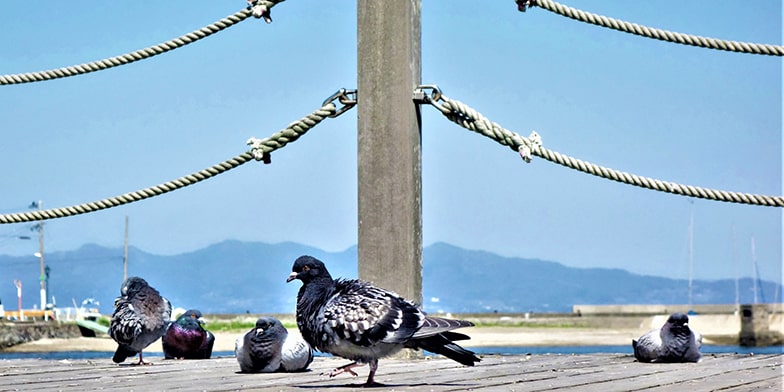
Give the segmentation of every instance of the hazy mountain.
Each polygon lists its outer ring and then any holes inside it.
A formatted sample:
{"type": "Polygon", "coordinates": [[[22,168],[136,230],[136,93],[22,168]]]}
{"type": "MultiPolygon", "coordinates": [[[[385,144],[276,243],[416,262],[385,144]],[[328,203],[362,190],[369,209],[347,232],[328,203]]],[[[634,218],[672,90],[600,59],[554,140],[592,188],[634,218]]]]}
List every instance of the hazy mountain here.
{"type": "MultiPolygon", "coordinates": [[[[664,304],[687,303],[687,281],[633,274],[619,269],[573,268],[551,261],[503,257],[487,252],[461,249],[444,243],[436,243],[424,249],[424,306],[427,311],[468,312],[486,311],[519,312],[569,312],[573,304],[621,304],[625,303],[664,304]]],[[[294,259],[305,253],[324,259],[335,277],[356,277],[357,250],[355,246],[337,254],[294,243],[267,244],[253,242],[225,241],[194,252],[170,256],[153,255],[134,248],[129,249],[129,275],[142,276],[169,298],[175,307],[197,308],[207,313],[293,313],[299,282],[285,283],[294,259]]],[[[46,261],[51,270],[49,282],[50,294],[55,296],[58,306],[65,307],[89,297],[100,300],[102,313],[111,313],[114,298],[119,294],[122,277],[122,249],[86,245],[76,251],[47,253],[46,261]]],[[[23,306],[27,309],[40,302],[38,258],[0,256],[0,298],[7,309],[16,309],[16,290],[12,281],[19,278],[23,283],[23,306]]],[[[693,284],[693,303],[735,303],[735,280],[705,281],[695,280],[693,284]]],[[[741,303],[750,303],[753,299],[751,278],[738,281],[741,303]]],[[[763,282],[759,295],[770,301],[782,291],[773,282],[763,282]]]]}

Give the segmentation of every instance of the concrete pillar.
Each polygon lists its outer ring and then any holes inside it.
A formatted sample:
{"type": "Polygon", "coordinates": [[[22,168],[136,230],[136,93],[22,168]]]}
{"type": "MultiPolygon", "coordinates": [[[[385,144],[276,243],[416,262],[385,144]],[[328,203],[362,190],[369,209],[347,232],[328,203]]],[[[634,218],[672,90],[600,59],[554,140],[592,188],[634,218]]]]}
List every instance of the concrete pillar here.
{"type": "Polygon", "coordinates": [[[751,305],[741,305],[740,309],[741,315],[741,327],[739,340],[740,346],[768,346],[772,337],[770,331],[768,306],[765,304],[755,304],[751,305]]]}

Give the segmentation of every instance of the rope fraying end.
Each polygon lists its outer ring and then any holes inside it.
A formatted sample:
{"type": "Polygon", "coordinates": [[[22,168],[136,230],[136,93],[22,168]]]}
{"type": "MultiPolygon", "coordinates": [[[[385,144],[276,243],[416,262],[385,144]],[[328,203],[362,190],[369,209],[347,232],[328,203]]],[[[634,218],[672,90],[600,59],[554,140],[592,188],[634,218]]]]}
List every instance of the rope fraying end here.
{"type": "Polygon", "coordinates": [[[517,0],[515,1],[518,7],[518,11],[523,12],[525,12],[528,8],[532,8],[534,5],[534,0],[517,0]]]}
{"type": "Polygon", "coordinates": [[[247,9],[251,10],[252,14],[255,18],[263,18],[267,24],[272,22],[271,15],[271,9],[267,6],[265,1],[255,0],[247,0],[248,5],[247,9]]]}

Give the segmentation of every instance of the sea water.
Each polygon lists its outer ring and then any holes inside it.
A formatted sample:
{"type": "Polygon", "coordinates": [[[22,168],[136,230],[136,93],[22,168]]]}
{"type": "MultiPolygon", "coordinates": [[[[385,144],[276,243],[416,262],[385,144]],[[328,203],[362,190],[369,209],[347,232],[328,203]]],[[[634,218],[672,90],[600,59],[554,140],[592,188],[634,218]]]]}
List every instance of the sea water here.
{"type": "MultiPolygon", "coordinates": [[[[611,346],[540,346],[518,347],[470,347],[469,349],[477,354],[522,355],[564,354],[568,355],[575,354],[633,354],[631,345],[611,346]]],[[[0,352],[0,360],[25,359],[68,360],[101,359],[111,360],[114,352],[88,351],[67,351],[65,352],[32,352],[28,353],[0,352]]],[[[701,349],[702,355],[709,354],[780,354],[784,353],[784,346],[751,347],[715,345],[703,345],[701,349]]],[[[213,353],[213,358],[234,356],[234,351],[219,351],[213,353]]],[[[158,351],[144,354],[145,359],[162,359],[163,355],[158,351]]],[[[326,356],[325,354],[314,353],[318,356],[326,356]]]]}

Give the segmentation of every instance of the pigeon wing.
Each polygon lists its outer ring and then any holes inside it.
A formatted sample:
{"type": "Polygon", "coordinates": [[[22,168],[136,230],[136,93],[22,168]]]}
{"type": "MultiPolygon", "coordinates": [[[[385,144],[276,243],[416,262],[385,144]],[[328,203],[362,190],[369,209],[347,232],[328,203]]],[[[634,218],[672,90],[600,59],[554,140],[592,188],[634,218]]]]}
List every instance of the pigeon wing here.
{"type": "Polygon", "coordinates": [[[119,344],[131,345],[135,339],[142,331],[143,323],[132,304],[125,298],[120,297],[115,300],[115,308],[111,320],[109,330],[109,335],[119,344]]]}
{"type": "Polygon", "coordinates": [[[304,371],[313,360],[313,352],[309,344],[300,337],[296,335],[288,335],[282,346],[281,353],[281,370],[288,372],[304,371]]]}
{"type": "Polygon", "coordinates": [[[213,350],[215,339],[214,334],[209,331],[205,330],[206,334],[206,338],[203,345],[200,349],[200,352],[203,353],[203,359],[210,359],[213,350]]]}
{"type": "Polygon", "coordinates": [[[662,343],[660,335],[660,329],[655,329],[643,334],[637,341],[633,340],[632,342],[635,358],[640,362],[650,362],[656,360],[660,354],[662,343]]]}
{"type": "Polygon", "coordinates": [[[239,336],[235,341],[235,357],[240,365],[241,372],[253,372],[253,364],[252,360],[250,356],[250,352],[245,344],[245,336],[239,336]]]}
{"type": "Polygon", "coordinates": [[[370,346],[378,343],[401,344],[407,341],[422,326],[425,317],[423,312],[412,303],[392,292],[374,286],[366,282],[358,280],[343,280],[337,279],[335,283],[335,292],[323,307],[318,318],[321,322],[323,333],[335,340],[344,340],[360,346],[370,346]]]}

